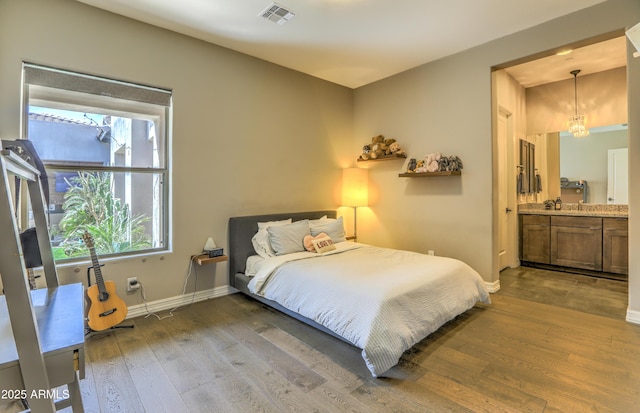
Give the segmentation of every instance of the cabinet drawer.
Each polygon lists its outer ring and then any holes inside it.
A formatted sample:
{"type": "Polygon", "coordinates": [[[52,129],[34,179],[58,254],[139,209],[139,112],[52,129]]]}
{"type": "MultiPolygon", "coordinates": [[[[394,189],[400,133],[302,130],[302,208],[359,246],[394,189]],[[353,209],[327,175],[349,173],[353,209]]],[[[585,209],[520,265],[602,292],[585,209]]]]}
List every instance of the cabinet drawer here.
{"type": "Polygon", "coordinates": [[[587,217],[579,216],[581,217],[561,216],[551,216],[551,226],[570,227],[574,227],[594,229],[602,229],[602,218],[591,217],[587,217]]]}
{"type": "Polygon", "coordinates": [[[521,215],[522,223],[524,225],[540,225],[549,226],[550,224],[550,216],[538,215],[521,215]]]}
{"type": "Polygon", "coordinates": [[[603,229],[607,231],[628,231],[628,219],[622,218],[603,218],[603,229]]]}

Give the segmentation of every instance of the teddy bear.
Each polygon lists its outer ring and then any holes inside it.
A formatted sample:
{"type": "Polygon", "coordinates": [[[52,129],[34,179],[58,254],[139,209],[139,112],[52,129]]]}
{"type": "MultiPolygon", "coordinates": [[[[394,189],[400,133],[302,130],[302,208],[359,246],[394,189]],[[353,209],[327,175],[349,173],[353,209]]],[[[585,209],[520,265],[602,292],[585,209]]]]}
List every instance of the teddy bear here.
{"type": "Polygon", "coordinates": [[[391,149],[391,145],[397,141],[393,138],[388,138],[390,139],[385,139],[383,144],[382,147],[383,147],[385,152],[384,154],[387,155],[391,155],[392,153],[391,149]]]}
{"type": "Polygon", "coordinates": [[[432,153],[427,155],[426,155],[425,159],[427,172],[435,172],[439,170],[439,161],[442,157],[440,153],[432,153]]]}
{"type": "Polygon", "coordinates": [[[414,171],[416,173],[422,173],[427,172],[427,171],[424,160],[418,160],[417,163],[416,167],[414,171]]]}
{"type": "Polygon", "coordinates": [[[370,159],[370,155],[371,149],[369,145],[364,145],[362,151],[361,156],[360,154],[359,159],[365,161],[370,159]]]}
{"type": "Polygon", "coordinates": [[[384,145],[384,140],[385,140],[383,135],[380,135],[373,137],[370,147],[370,158],[375,159],[379,158],[385,154],[386,147],[384,145]]]}
{"type": "Polygon", "coordinates": [[[399,143],[395,141],[389,145],[388,155],[394,154],[397,156],[401,156],[406,154],[399,143]]]}
{"type": "Polygon", "coordinates": [[[378,144],[380,143],[384,143],[385,139],[383,135],[378,135],[372,138],[372,145],[378,144]]]}

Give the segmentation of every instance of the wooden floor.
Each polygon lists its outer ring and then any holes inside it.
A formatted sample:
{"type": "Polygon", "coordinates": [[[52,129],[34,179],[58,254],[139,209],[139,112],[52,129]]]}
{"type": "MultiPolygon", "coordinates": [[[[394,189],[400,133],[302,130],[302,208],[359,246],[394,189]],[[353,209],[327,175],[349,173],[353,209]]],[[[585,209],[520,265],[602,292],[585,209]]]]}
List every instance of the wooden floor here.
{"type": "Polygon", "coordinates": [[[390,378],[372,379],[358,350],[249,299],[237,294],[194,304],[167,319],[141,318],[133,320],[136,328],[92,337],[87,342],[87,377],[81,382],[86,412],[469,412],[638,412],[640,404],[640,326],[624,322],[627,300],[625,283],[534,269],[519,268],[502,272],[500,292],[492,295],[493,304],[476,306],[406,352],[399,365],[390,370],[390,378]]]}

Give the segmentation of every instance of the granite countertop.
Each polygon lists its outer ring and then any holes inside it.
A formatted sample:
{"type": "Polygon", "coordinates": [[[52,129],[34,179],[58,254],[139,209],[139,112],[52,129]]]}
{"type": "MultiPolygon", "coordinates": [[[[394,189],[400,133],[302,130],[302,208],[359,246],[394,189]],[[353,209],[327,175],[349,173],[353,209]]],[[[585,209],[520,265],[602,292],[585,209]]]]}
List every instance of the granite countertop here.
{"type": "Polygon", "coordinates": [[[522,214],[568,216],[609,217],[610,218],[628,218],[628,205],[589,204],[585,205],[580,205],[576,203],[563,203],[561,210],[549,209],[545,209],[544,204],[521,204],[518,208],[518,214],[522,214]]]}

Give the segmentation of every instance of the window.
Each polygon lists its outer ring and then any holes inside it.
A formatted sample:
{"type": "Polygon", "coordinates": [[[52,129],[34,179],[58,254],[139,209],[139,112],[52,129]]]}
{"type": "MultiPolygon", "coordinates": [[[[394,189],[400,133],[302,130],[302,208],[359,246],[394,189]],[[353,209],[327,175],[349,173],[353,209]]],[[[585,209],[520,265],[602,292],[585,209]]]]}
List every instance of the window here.
{"type": "Polygon", "coordinates": [[[92,235],[97,255],[110,256],[162,250],[168,248],[168,154],[169,124],[171,112],[171,91],[33,65],[24,63],[25,128],[26,138],[32,142],[47,171],[49,187],[49,218],[54,257],[57,261],[87,257],[89,253],[81,238],[86,230],[92,235]]]}

